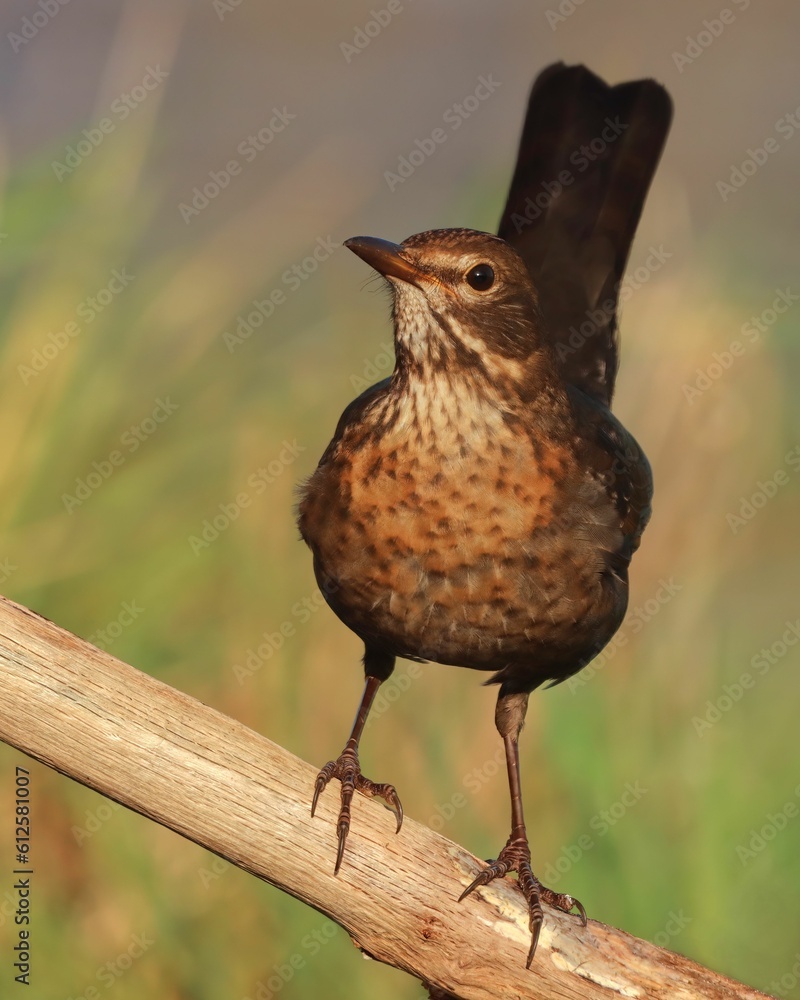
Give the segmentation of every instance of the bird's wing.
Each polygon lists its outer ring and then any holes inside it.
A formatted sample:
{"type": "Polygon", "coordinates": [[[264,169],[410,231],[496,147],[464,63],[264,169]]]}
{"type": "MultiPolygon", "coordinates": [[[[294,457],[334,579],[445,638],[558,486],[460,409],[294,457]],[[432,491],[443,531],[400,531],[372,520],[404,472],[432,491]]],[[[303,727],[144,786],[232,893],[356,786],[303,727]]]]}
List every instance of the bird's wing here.
{"type": "Polygon", "coordinates": [[[669,130],[673,105],[664,87],[648,79],[611,87],[583,66],[567,67],[558,62],[542,72],[533,85],[509,194],[498,232],[524,259],[538,292],[551,339],[565,380],[608,405],[612,397],[617,367],[616,313],[619,287],[646,196],[669,130]]]}
{"type": "Polygon", "coordinates": [[[616,525],[620,532],[618,550],[613,554],[619,561],[620,568],[626,568],[638,546],[643,532],[650,518],[653,489],[652,472],[648,461],[637,441],[601,402],[574,388],[569,388],[569,396],[582,430],[580,448],[580,464],[595,487],[599,486],[616,511],[616,525]]]}

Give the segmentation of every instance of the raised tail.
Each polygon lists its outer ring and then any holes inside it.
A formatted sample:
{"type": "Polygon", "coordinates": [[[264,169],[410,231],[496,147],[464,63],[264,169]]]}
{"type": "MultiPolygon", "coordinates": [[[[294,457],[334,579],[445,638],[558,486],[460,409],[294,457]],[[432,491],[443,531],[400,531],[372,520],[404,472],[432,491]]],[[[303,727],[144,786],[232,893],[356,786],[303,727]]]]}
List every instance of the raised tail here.
{"type": "Polygon", "coordinates": [[[670,127],[673,105],[665,88],[651,80],[635,81],[612,87],[584,67],[557,63],[544,70],[533,84],[509,194],[498,232],[524,258],[540,297],[540,303],[565,380],[608,405],[612,397],[618,364],[617,309],[619,288],[644,202],[670,127]]]}

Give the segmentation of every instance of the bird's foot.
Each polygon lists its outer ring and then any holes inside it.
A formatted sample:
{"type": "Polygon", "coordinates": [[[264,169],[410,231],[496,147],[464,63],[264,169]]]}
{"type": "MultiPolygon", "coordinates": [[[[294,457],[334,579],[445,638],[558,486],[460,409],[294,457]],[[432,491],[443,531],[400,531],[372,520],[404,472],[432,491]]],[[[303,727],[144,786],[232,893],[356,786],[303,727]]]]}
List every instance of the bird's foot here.
{"type": "Polygon", "coordinates": [[[351,820],[351,801],[356,790],[369,797],[381,797],[395,813],[397,821],[397,832],[399,832],[403,822],[403,808],[393,784],[375,783],[361,774],[357,745],[351,740],[336,760],[328,762],[321,770],[317,776],[311,810],[313,818],[320,795],[332,778],[338,778],[341,783],[341,806],[337,823],[338,837],[338,848],[334,874],[338,873],[342,860],[351,820]]]}
{"type": "Polygon", "coordinates": [[[505,875],[512,871],[516,871],[518,875],[518,884],[528,904],[529,910],[529,926],[532,933],[532,941],[525,966],[529,969],[535,953],[544,916],[541,903],[543,902],[569,913],[573,908],[577,908],[584,927],[587,922],[586,912],[582,904],[572,896],[556,892],[544,886],[534,874],[531,867],[530,852],[527,837],[524,832],[520,835],[511,837],[496,860],[489,863],[488,867],[481,872],[459,898],[459,902],[477,888],[505,875]]]}

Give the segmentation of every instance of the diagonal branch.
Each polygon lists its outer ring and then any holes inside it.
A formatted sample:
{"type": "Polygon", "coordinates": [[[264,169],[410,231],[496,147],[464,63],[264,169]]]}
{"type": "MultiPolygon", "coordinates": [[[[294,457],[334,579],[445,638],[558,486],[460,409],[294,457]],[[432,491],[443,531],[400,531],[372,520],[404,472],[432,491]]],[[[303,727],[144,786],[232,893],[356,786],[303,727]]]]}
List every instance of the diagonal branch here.
{"type": "Polygon", "coordinates": [[[323,796],[313,822],[309,810],[317,770],[237,722],[99,650],[29,610],[0,597],[0,739],[65,774],[190,839],[323,912],[345,928],[363,951],[432,985],[440,996],[450,993],[465,1000],[489,1000],[499,996],[550,998],[674,997],[751,998],[765,996],[675,954],[592,920],[584,930],[577,919],[548,909],[533,967],[526,972],[525,961],[530,938],[524,901],[511,883],[492,883],[458,905],[455,901],[481,866],[468,852],[408,818],[398,836],[393,821],[378,804],[357,795],[346,863],[337,877],[332,874],[338,796],[323,796]]]}

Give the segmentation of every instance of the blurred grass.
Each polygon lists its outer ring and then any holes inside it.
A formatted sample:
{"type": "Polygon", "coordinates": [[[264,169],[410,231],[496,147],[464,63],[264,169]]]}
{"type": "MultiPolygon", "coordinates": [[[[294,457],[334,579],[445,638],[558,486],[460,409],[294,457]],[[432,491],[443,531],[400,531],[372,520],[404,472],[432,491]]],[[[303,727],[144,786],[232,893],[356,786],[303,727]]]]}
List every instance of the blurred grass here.
{"type": "MultiPolygon", "coordinates": [[[[102,146],[61,185],[53,180],[50,150],[7,179],[3,215],[0,395],[3,557],[14,567],[3,587],[9,595],[85,637],[116,621],[125,601],[143,609],[109,646],[111,652],[245,722],[308,759],[322,764],[341,746],[361,687],[358,643],[327,609],[299,609],[316,592],[309,557],[297,538],[292,511],[294,484],[311,471],[357,378],[388,342],[385,296],[372,283],[363,291],[339,252],[232,354],[220,338],[256,298],[281,285],[282,271],[309,253],[301,240],[274,242],[268,224],[293,192],[290,184],[217,230],[209,219],[165,247],[149,244],[148,229],[166,207],[157,184],[141,182],[159,119],[154,105],[102,146]],[[18,369],[124,266],[136,278],[38,374],[23,380],[18,369]],[[63,500],[152,410],[165,397],[178,407],[77,509],[67,513],[63,500]],[[253,501],[208,548],[193,553],[188,539],[244,490],[253,501]],[[233,668],[286,621],[295,633],[250,676],[238,680],[233,668]],[[300,453],[258,494],[247,479],[279,458],[287,440],[300,453]]],[[[590,914],[764,988],[793,966],[800,923],[798,820],[744,866],[735,850],[796,794],[797,653],[790,652],[700,738],[693,722],[796,617],[796,477],[735,537],[724,520],[797,442],[797,406],[787,371],[796,370],[797,322],[791,313],[694,404],[680,387],[736,336],[762,286],[748,273],[727,281],[724,247],[699,262],[667,266],[628,306],[618,411],[652,457],[657,485],[655,516],[633,568],[631,608],[646,607],[666,578],[681,587],[641,628],[625,623],[626,644],[581,683],[534,697],[523,742],[525,796],[539,871],[562,861],[563,887],[583,900],[590,914]],[[619,805],[629,784],[646,790],[634,805],[619,805]]],[[[162,829],[33,764],[36,996],[46,1000],[113,988],[116,1000],[148,995],[187,1000],[268,995],[346,997],[421,996],[420,987],[395,971],[358,959],[345,933],[330,933],[323,917],[162,829]],[[136,935],[152,942],[132,964],[124,958],[136,935]]],[[[363,753],[366,774],[398,784],[407,810],[486,858],[495,855],[507,833],[507,795],[493,723],[493,693],[481,689],[479,676],[429,665],[371,722],[363,753]],[[460,790],[467,806],[446,808],[460,790]]],[[[470,206],[464,220],[489,227],[491,208],[479,185],[451,196],[470,206]]],[[[14,766],[26,760],[6,747],[0,753],[0,813],[8,818],[14,766]]],[[[0,822],[0,855],[8,887],[13,826],[0,822]]],[[[0,914],[0,954],[7,955],[12,924],[0,914]]],[[[333,228],[350,210],[345,203],[318,224],[333,228]]]]}

